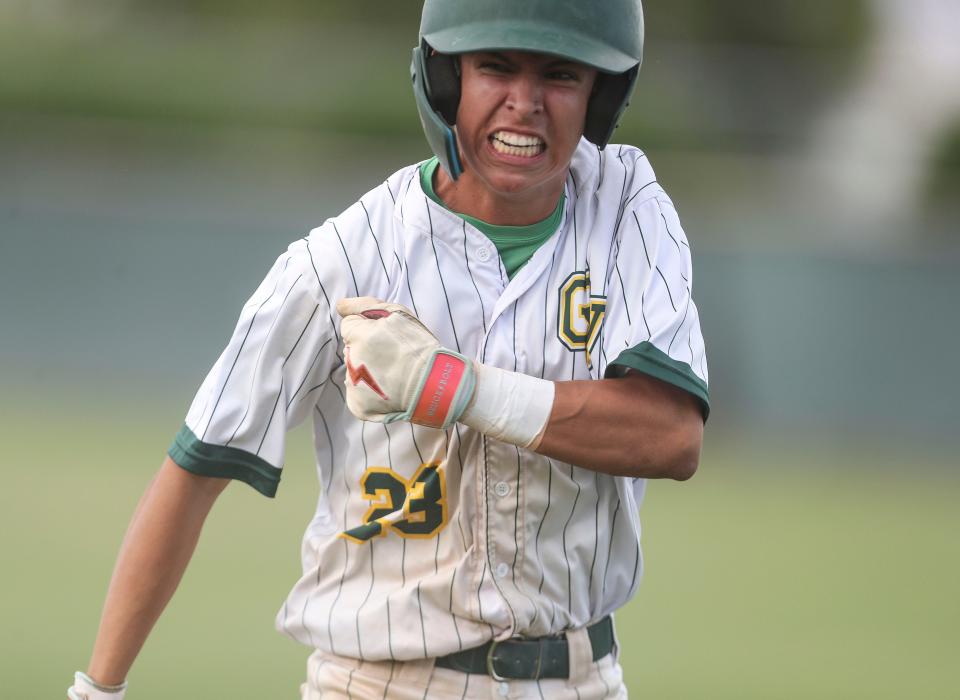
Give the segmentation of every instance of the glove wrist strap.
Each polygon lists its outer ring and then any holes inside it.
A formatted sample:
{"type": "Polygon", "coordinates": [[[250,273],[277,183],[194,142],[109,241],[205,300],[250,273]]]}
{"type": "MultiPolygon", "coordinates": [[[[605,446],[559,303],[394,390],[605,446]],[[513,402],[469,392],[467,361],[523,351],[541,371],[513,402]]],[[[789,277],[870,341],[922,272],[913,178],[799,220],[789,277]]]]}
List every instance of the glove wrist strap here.
{"type": "Polygon", "coordinates": [[[473,363],[459,353],[439,347],[431,353],[417,391],[409,409],[403,418],[420,425],[437,428],[447,428],[454,424],[464,411],[474,392],[475,376],[473,363]]]}

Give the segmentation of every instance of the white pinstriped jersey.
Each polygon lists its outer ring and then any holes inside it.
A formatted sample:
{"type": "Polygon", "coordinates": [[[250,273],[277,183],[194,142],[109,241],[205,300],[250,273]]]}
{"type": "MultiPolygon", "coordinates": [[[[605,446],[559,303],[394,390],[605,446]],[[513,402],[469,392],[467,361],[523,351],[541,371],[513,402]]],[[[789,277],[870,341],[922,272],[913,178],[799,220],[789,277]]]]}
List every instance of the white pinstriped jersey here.
{"type": "Polygon", "coordinates": [[[640,150],[611,144],[602,152],[582,140],[567,177],[565,214],[558,230],[509,281],[493,245],[477,230],[423,194],[416,165],[401,170],[346,211],[289,246],[243,309],[234,336],[201,387],[170,453],[178,465],[198,473],[239,478],[272,496],[283,464],[285,431],[308,417],[313,421],[321,497],[302,543],[303,574],[276,617],[277,628],[306,645],[361,659],[410,659],[437,656],[482,644],[492,637],[549,635],[596,621],[623,605],[636,591],[642,572],[638,510],[645,481],[594,472],[493,440],[460,425],[444,431],[401,423],[386,425],[354,419],[344,404],[344,364],[334,304],[344,296],[373,296],[409,306],[445,345],[484,363],[552,380],[597,379],[635,369],[669,382],[697,396],[707,411],[707,369],[697,311],[691,297],[692,278],[689,248],[675,210],[640,150]],[[385,529],[366,524],[392,511],[392,525],[385,529]]]}

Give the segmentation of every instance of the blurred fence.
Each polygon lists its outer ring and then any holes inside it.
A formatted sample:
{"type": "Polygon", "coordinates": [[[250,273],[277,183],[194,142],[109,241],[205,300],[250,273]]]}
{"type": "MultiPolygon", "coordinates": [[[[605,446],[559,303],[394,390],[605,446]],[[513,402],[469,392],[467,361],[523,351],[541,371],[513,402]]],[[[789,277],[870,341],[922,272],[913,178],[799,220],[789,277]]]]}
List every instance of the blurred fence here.
{"type": "MultiPolygon", "coordinates": [[[[409,91],[408,59],[416,34],[419,3],[234,3],[63,2],[0,2],[0,349],[0,383],[18,387],[130,378],[188,396],[226,339],[239,306],[286,243],[344,207],[399,166],[427,155],[409,91]]],[[[954,55],[937,42],[936,19],[957,16],[949,2],[927,0],[911,5],[923,19],[903,31],[932,33],[931,43],[916,42],[910,53],[883,45],[884,21],[879,2],[684,2],[647,4],[648,43],[637,98],[616,138],[644,146],[677,206],[694,248],[695,288],[708,343],[716,423],[788,431],[800,426],[842,433],[850,429],[954,441],[951,400],[960,390],[953,356],[960,332],[952,306],[960,297],[956,264],[960,258],[960,127],[950,99],[937,100],[939,118],[915,123],[914,114],[897,110],[898,94],[875,106],[867,86],[899,79],[890,65],[930,66],[911,73],[912,89],[949,95],[960,89],[935,80],[954,55]],[[877,149],[871,140],[902,124],[902,138],[877,149]]]]}

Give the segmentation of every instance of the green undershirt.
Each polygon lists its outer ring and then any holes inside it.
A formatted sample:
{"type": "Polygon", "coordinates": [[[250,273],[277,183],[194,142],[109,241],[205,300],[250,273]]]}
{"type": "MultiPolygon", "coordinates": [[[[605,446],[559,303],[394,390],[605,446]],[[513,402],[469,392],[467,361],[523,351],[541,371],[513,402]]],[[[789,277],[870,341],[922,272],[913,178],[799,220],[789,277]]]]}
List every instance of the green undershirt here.
{"type": "Polygon", "coordinates": [[[458,212],[453,212],[437,195],[433,186],[434,175],[440,164],[435,156],[420,167],[421,186],[426,194],[434,201],[463,219],[481,232],[494,244],[510,279],[527,262],[541,245],[555,233],[561,222],[565,197],[563,193],[552,215],[541,221],[527,226],[506,226],[490,224],[474,217],[458,212]]]}

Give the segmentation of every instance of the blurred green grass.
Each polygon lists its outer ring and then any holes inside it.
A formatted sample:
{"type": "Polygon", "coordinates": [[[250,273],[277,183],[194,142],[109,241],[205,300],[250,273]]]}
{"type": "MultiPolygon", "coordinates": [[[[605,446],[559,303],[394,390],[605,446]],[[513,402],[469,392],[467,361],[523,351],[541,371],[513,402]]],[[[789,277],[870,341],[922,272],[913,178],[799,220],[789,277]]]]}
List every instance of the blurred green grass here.
{"type": "MultiPolygon", "coordinates": [[[[647,575],[637,598],[616,617],[628,687],[636,698],[957,698],[956,652],[960,645],[960,551],[956,503],[960,482],[952,470],[879,450],[838,454],[819,446],[788,454],[774,443],[761,450],[741,440],[724,441],[709,433],[700,473],[690,483],[651,483],[643,510],[647,575]]],[[[112,563],[130,514],[181,420],[182,407],[109,404],[101,397],[86,405],[67,396],[6,404],[2,546],[5,559],[0,610],[4,632],[0,646],[5,697],[61,697],[73,671],[86,665],[112,563]]],[[[171,697],[295,698],[308,651],[272,630],[273,616],[299,572],[299,539],[317,498],[306,430],[294,433],[288,465],[277,499],[270,502],[239,483],[227,490],[210,518],[191,568],[131,674],[132,697],[143,699],[171,697]]]]}

